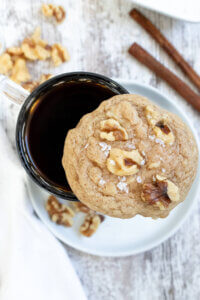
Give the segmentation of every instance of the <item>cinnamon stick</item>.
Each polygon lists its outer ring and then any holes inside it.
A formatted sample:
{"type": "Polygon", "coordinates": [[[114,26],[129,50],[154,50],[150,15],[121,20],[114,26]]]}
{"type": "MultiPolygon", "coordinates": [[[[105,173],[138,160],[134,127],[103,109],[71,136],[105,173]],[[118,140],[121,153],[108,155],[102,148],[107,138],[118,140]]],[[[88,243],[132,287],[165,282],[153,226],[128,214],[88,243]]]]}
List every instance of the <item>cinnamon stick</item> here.
{"type": "Polygon", "coordinates": [[[183,57],[169,41],[165,37],[156,27],[156,26],[141,13],[136,9],[132,9],[134,10],[131,10],[130,15],[133,19],[147,31],[158,43],[168,54],[182,70],[188,77],[196,86],[199,90],[200,88],[200,77],[195,71],[188,63],[183,57]]]}
{"type": "Polygon", "coordinates": [[[200,112],[200,96],[196,93],[185,83],[176,75],[171,71],[163,65],[152,56],[144,49],[136,43],[134,43],[129,49],[129,53],[133,56],[139,61],[153,71],[156,75],[160,77],[165,81],[185,99],[195,108],[200,112]]]}

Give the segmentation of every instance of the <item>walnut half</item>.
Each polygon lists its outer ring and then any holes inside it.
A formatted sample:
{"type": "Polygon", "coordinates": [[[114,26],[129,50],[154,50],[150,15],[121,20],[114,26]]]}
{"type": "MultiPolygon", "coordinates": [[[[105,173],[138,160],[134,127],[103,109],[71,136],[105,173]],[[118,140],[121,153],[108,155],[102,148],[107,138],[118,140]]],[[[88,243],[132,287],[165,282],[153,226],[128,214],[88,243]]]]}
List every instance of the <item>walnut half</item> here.
{"type": "Polygon", "coordinates": [[[58,201],[56,197],[50,195],[46,203],[46,209],[52,221],[58,224],[59,224],[63,225],[67,227],[71,227],[73,225],[73,221],[74,213],[72,209],[66,205],[62,204],[58,201]]]}
{"type": "Polygon", "coordinates": [[[147,106],[145,111],[147,120],[149,125],[151,126],[157,138],[162,140],[164,143],[169,144],[173,144],[175,139],[174,135],[169,127],[166,123],[166,117],[164,114],[162,119],[161,120],[160,116],[154,107],[148,106],[147,106]]]}
{"type": "Polygon", "coordinates": [[[127,175],[132,175],[137,173],[143,160],[143,158],[138,151],[138,150],[127,151],[116,148],[112,148],[110,151],[109,157],[107,160],[107,167],[110,172],[116,175],[122,176],[127,175]]]}
{"type": "Polygon", "coordinates": [[[141,199],[146,203],[157,207],[161,210],[163,210],[168,207],[171,202],[175,202],[179,201],[179,190],[177,186],[172,182],[161,176],[157,175],[156,177],[156,181],[152,183],[147,183],[143,185],[143,191],[142,189],[141,199]]]}
{"type": "Polygon", "coordinates": [[[66,61],[69,61],[70,57],[68,52],[66,48],[57,43],[52,46],[52,50],[51,54],[52,56],[52,60],[54,64],[54,66],[58,66],[62,63],[66,61]]]}
{"type": "Polygon", "coordinates": [[[64,8],[62,6],[58,6],[51,4],[43,4],[42,7],[42,12],[44,16],[49,17],[53,17],[51,16],[55,17],[56,21],[59,23],[61,23],[65,18],[66,13],[65,12],[64,8]]]}
{"type": "Polygon", "coordinates": [[[104,216],[96,214],[87,214],[85,218],[83,223],[80,227],[80,233],[85,236],[88,237],[92,236],[97,230],[100,224],[100,223],[104,221],[104,216]]]}

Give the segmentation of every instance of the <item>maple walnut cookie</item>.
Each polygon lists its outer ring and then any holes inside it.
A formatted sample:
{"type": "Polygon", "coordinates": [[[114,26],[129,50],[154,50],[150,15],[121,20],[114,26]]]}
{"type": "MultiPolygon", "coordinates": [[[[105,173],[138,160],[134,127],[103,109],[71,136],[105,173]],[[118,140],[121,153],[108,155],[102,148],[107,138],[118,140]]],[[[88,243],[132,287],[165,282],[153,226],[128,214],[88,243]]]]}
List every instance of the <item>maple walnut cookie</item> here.
{"type": "Polygon", "coordinates": [[[94,210],[114,217],[127,218],[140,214],[146,217],[163,218],[167,216],[172,209],[185,199],[195,177],[197,167],[198,155],[197,146],[191,131],[182,121],[179,117],[158,107],[145,98],[137,95],[117,95],[108,100],[101,103],[97,109],[83,117],[75,128],[69,131],[66,138],[62,162],[69,184],[79,200],[94,210]]]}

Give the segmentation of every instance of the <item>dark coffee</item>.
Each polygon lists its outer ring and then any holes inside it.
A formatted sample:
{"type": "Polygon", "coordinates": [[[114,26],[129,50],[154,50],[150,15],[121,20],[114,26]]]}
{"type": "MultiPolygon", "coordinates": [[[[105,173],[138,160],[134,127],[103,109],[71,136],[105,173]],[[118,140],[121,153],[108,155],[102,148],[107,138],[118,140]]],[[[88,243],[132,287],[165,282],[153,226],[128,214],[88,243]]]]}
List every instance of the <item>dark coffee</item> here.
{"type": "Polygon", "coordinates": [[[101,101],[107,99],[116,94],[116,90],[113,91],[109,88],[98,83],[90,82],[71,82],[64,83],[52,88],[43,96],[36,101],[33,104],[29,111],[25,132],[25,141],[28,154],[32,163],[44,179],[64,190],[68,191],[70,188],[67,182],[61,162],[63,151],[64,141],[68,130],[76,126],[81,117],[85,114],[92,111],[97,108],[101,101]]]}

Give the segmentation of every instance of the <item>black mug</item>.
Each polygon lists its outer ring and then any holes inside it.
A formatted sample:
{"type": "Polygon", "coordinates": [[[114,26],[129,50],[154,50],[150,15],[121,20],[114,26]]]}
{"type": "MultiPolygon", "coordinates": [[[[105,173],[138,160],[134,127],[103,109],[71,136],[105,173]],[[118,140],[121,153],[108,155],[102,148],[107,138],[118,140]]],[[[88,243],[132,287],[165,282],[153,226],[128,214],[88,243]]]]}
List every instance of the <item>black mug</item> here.
{"type": "MultiPolygon", "coordinates": [[[[67,182],[64,171],[61,164],[65,137],[69,129],[75,127],[81,117],[85,114],[92,111],[99,106],[102,101],[119,94],[128,94],[128,91],[118,83],[107,77],[95,73],[83,72],[73,72],[71,73],[65,73],[54,77],[41,84],[32,93],[23,95],[23,91],[21,88],[21,98],[26,98],[19,113],[16,128],[16,143],[19,156],[23,166],[28,174],[38,185],[54,195],[67,200],[78,201],[67,182]],[[53,180],[49,175],[53,175],[53,180]],[[55,146],[57,142],[58,147],[55,146]]],[[[13,87],[10,91],[14,98],[16,97],[13,87]]]]}

